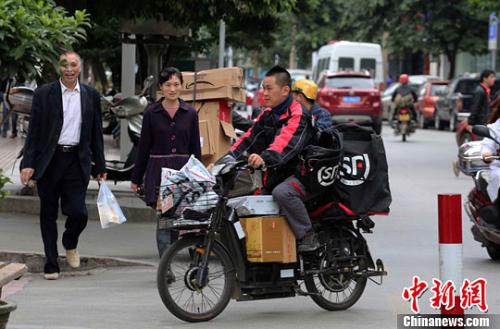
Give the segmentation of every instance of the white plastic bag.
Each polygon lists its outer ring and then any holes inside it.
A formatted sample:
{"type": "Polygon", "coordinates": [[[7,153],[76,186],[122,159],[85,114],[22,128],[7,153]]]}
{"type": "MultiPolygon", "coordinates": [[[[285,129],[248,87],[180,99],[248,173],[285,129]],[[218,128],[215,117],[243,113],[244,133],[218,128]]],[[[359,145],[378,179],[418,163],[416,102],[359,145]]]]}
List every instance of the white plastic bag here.
{"type": "Polygon", "coordinates": [[[181,170],[191,182],[209,182],[215,184],[216,181],[214,175],[205,167],[201,161],[197,159],[194,155],[191,155],[188,161],[181,169],[181,170]]]}
{"type": "Polygon", "coordinates": [[[104,229],[112,226],[117,225],[124,223],[126,219],[116,199],[107,185],[105,181],[101,181],[97,201],[97,206],[101,224],[101,227],[104,229]]]}

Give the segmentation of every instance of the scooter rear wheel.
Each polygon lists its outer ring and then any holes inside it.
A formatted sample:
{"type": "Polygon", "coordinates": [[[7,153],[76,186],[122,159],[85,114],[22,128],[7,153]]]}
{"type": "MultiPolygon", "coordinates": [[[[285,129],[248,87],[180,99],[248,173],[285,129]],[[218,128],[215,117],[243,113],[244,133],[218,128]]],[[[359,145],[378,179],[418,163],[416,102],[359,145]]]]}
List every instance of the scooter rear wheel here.
{"type": "MultiPolygon", "coordinates": [[[[311,297],[317,305],[329,311],[335,311],[346,310],[357,302],[364,291],[367,282],[367,278],[356,274],[364,271],[367,267],[366,263],[361,257],[355,262],[341,260],[347,256],[360,256],[359,250],[353,249],[353,244],[346,244],[342,246],[343,254],[338,257],[331,258],[326,251],[319,259],[318,269],[322,272],[309,276],[305,280],[305,285],[308,292],[312,293],[311,297]]],[[[331,248],[330,243],[327,248],[331,248]]]]}
{"type": "Polygon", "coordinates": [[[158,290],[163,303],[171,313],[180,319],[189,322],[199,322],[211,320],[222,312],[229,302],[233,292],[235,279],[235,271],[231,260],[227,254],[221,246],[215,243],[208,259],[208,279],[206,283],[199,285],[196,278],[204,251],[203,238],[199,237],[192,238],[183,238],[177,241],[163,254],[158,268],[157,279],[158,290]]]}

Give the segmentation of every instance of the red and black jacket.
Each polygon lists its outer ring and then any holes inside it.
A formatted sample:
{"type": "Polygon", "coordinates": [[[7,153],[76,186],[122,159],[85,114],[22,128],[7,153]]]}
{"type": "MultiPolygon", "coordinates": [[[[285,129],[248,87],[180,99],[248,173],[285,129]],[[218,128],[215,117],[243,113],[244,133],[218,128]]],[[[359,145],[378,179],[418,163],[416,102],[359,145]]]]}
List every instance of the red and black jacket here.
{"type": "Polygon", "coordinates": [[[285,109],[277,119],[271,108],[267,108],[262,111],[251,128],[232,146],[231,151],[235,158],[239,158],[244,155],[248,156],[253,153],[259,154],[263,159],[268,169],[264,184],[266,189],[270,190],[278,183],[292,174],[297,164],[297,156],[310,141],[313,134],[313,130],[308,112],[297,102],[292,100],[291,95],[286,101],[285,109]]]}

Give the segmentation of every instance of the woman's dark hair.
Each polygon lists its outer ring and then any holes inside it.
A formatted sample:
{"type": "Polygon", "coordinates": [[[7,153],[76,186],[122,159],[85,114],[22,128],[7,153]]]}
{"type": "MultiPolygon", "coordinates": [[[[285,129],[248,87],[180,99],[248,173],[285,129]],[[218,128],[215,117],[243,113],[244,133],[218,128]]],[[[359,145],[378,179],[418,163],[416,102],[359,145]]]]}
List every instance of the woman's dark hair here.
{"type": "Polygon", "coordinates": [[[182,73],[177,68],[173,67],[167,67],[160,72],[158,80],[158,84],[161,86],[164,83],[169,80],[174,76],[176,76],[180,81],[182,86],[183,82],[183,80],[182,73]]]}
{"type": "Polygon", "coordinates": [[[486,69],[482,71],[480,77],[480,82],[484,82],[482,81],[487,78],[491,75],[496,75],[495,71],[488,69],[486,69]]]}

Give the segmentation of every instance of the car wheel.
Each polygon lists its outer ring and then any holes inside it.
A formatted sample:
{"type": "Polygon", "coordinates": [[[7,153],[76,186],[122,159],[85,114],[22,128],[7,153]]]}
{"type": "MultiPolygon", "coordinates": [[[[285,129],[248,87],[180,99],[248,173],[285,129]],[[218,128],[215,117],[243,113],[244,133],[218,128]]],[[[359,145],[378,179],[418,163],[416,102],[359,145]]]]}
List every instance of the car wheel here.
{"type": "Polygon", "coordinates": [[[444,129],[444,125],[441,119],[439,117],[438,112],[436,109],[434,116],[434,128],[437,130],[442,130],[444,129]]]}
{"type": "Polygon", "coordinates": [[[423,129],[427,129],[428,127],[426,123],[426,120],[424,116],[420,113],[418,117],[418,128],[423,129]]]}
{"type": "Polygon", "coordinates": [[[453,112],[450,117],[449,128],[450,131],[453,132],[456,130],[456,126],[457,120],[456,116],[453,112]]]}

